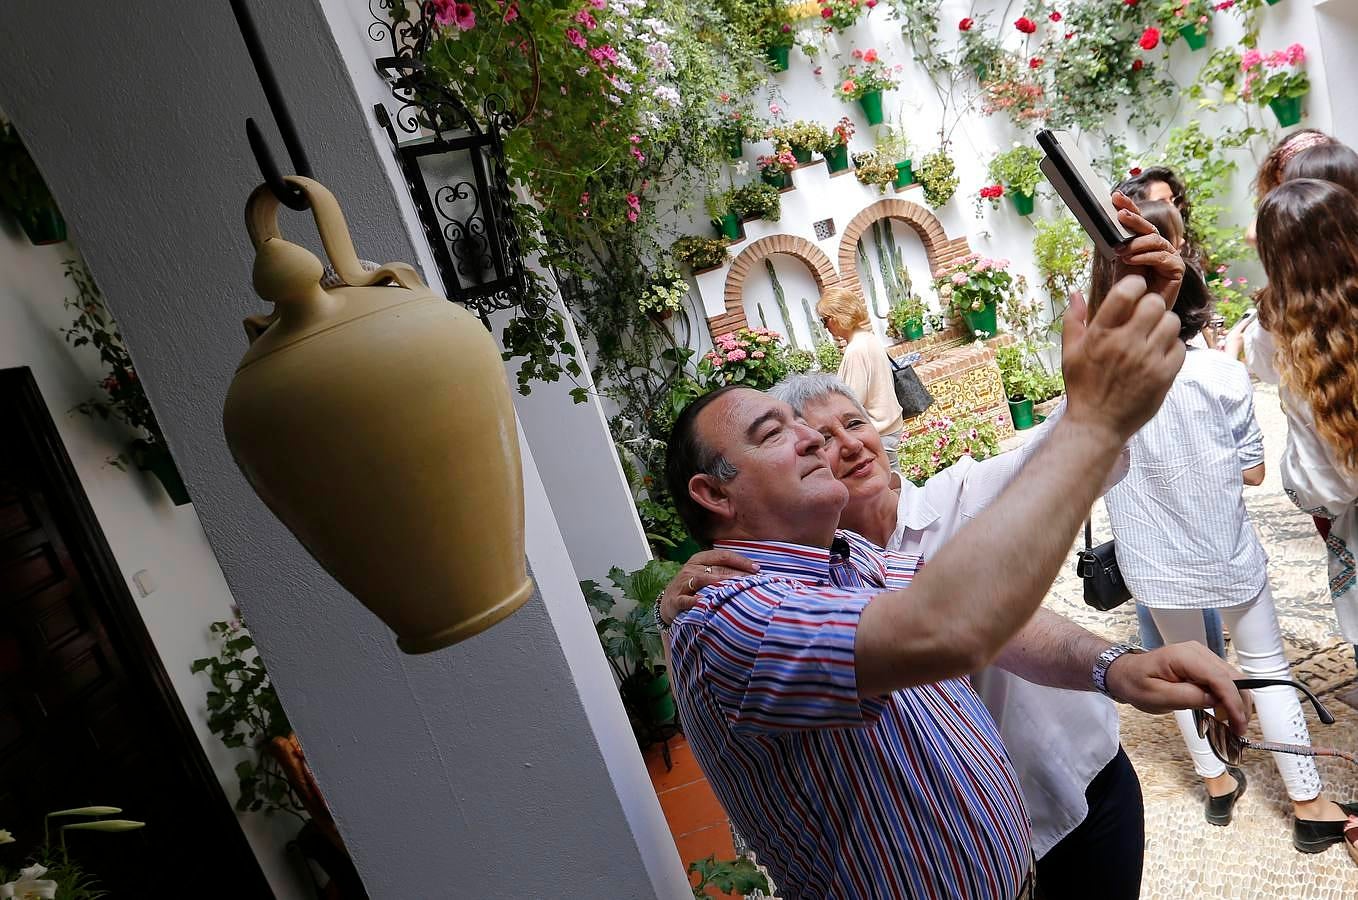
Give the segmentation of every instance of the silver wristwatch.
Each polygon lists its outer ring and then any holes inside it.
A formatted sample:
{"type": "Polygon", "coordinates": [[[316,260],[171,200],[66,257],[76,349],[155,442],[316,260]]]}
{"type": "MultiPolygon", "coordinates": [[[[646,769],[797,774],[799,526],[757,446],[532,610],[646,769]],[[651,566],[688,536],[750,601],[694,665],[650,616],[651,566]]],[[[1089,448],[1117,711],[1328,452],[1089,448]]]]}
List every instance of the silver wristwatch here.
{"type": "Polygon", "coordinates": [[[1124,642],[1115,644],[1101,652],[1092,669],[1092,680],[1094,688],[1099,692],[1114,700],[1120,700],[1110,693],[1107,687],[1106,680],[1108,670],[1113,662],[1127,653],[1144,653],[1145,649],[1124,642]]]}

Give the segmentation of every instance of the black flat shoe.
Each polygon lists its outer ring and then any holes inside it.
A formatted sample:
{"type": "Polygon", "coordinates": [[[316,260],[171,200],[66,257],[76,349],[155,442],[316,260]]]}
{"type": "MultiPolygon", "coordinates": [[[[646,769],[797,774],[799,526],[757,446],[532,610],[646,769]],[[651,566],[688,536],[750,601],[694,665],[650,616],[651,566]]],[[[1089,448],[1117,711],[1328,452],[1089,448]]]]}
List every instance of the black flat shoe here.
{"type": "MultiPolygon", "coordinates": [[[[1241,769],[1231,766],[1227,766],[1228,773],[1237,781],[1237,787],[1231,793],[1217,797],[1208,796],[1205,806],[1205,817],[1210,824],[1221,826],[1229,825],[1232,820],[1234,806],[1246,791],[1247,781],[1244,773],[1241,769]]],[[[1331,823],[1314,823],[1327,825],[1331,823]]],[[[1342,829],[1340,835],[1342,840],[1342,829]]]]}
{"type": "MultiPolygon", "coordinates": [[[[1322,852],[1332,845],[1343,841],[1343,831],[1346,821],[1326,821],[1304,820],[1294,817],[1294,832],[1293,843],[1295,848],[1302,853],[1317,853],[1322,852]]],[[[1358,803],[1337,803],[1348,815],[1358,815],[1358,803]]]]}

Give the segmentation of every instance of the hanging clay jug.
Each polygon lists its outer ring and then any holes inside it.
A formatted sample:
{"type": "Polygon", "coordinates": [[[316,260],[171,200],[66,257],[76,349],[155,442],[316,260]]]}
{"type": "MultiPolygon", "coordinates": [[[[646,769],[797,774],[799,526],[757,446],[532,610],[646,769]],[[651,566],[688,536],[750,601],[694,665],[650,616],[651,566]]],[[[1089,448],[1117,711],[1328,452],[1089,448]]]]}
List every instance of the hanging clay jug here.
{"type": "Polygon", "coordinates": [[[251,343],[226,394],[224,431],[236,462],[256,492],[326,570],[396,633],[400,649],[413,654],[440,649],[478,633],[513,613],[533,592],[525,567],[523,489],[515,418],[500,352],[477,317],[432,292],[409,264],[391,263],[370,272],[361,267],[344,219],[334,195],[312,179],[292,176],[285,179],[306,192],[328,258],[344,284],[322,289],[323,265],[311,251],[281,238],[277,222],[278,201],[266,187],[257,188],[248,200],[245,223],[257,254],[252,275],[256,292],[275,305],[272,315],[245,320],[251,343]]]}

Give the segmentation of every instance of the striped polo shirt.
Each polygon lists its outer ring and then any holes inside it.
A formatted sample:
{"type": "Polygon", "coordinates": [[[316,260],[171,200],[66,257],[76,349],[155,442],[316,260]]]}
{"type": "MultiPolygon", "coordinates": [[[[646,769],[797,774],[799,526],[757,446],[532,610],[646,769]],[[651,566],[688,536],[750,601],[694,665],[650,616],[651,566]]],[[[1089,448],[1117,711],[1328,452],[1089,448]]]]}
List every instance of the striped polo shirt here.
{"type": "Polygon", "coordinates": [[[927,898],[1009,900],[1017,895],[1031,863],[1029,822],[1015,775],[990,716],[965,679],[948,680],[864,699],[858,696],[854,655],[855,633],[864,607],[884,589],[908,586],[918,559],[882,551],[853,533],[842,532],[835,551],[776,542],[717,542],[761,564],[761,573],[703,589],[695,607],[676,618],[672,638],[675,693],[684,730],[697,760],[735,827],[749,842],[785,898],[927,898]]]}

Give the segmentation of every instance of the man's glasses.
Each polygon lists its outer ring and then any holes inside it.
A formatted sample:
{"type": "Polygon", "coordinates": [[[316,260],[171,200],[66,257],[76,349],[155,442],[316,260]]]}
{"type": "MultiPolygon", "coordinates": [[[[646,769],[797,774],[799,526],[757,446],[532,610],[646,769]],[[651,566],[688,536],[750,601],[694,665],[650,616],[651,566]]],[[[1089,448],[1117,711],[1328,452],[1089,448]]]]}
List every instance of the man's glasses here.
{"type": "MultiPolygon", "coordinates": [[[[1341,758],[1358,765],[1358,758],[1352,753],[1336,749],[1267,741],[1254,741],[1237,736],[1227,723],[1202,710],[1193,710],[1193,716],[1198,735],[1206,740],[1216,757],[1228,765],[1239,765],[1247,749],[1317,757],[1321,756],[1341,758]]],[[[1302,691],[1312,703],[1321,722],[1327,725],[1333,724],[1335,719],[1308,687],[1300,683],[1281,679],[1242,679],[1233,682],[1241,690],[1277,686],[1289,686],[1302,691]]]]}

